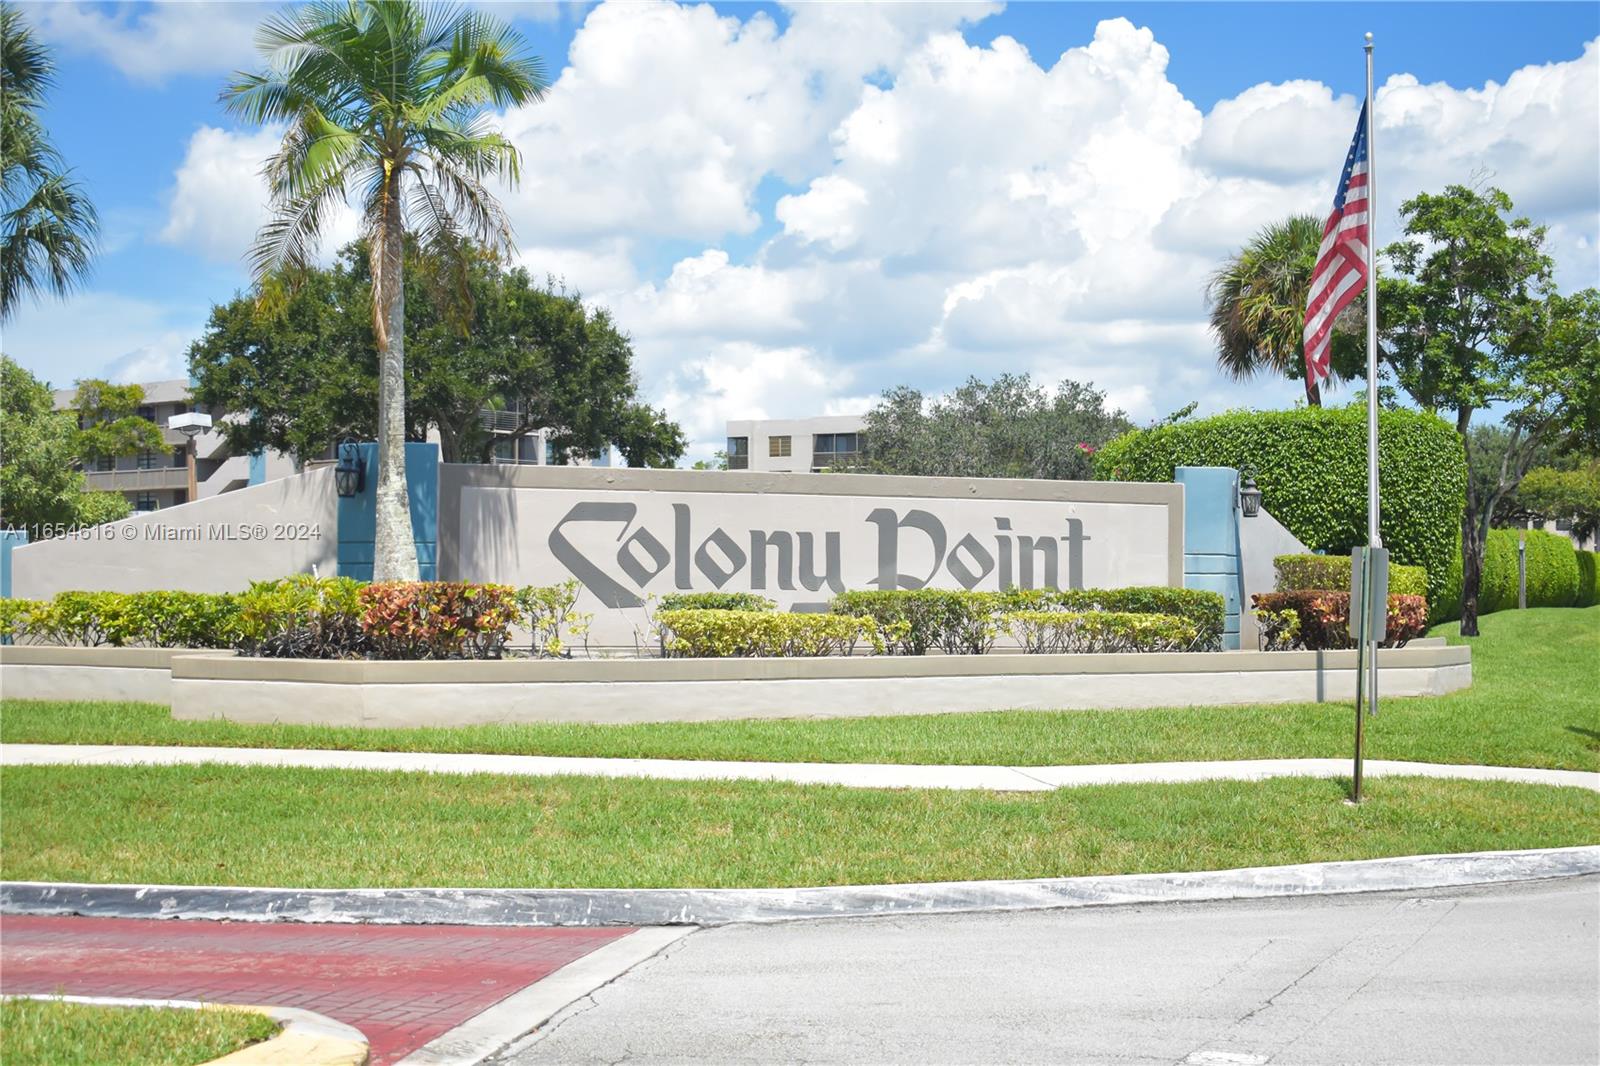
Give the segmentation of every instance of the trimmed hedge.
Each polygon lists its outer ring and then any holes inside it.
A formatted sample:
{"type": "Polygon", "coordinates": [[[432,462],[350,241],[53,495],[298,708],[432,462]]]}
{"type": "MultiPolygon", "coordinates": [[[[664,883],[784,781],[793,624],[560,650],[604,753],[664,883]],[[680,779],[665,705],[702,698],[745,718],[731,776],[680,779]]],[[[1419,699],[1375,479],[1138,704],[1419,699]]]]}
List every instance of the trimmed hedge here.
{"type": "Polygon", "coordinates": [[[1575,552],[1575,562],[1579,572],[1577,597],[1575,606],[1584,607],[1600,605],[1600,553],[1580,550],[1575,552]]]}
{"type": "Polygon", "coordinates": [[[752,592],[697,592],[693,593],[670,593],[661,597],[659,611],[694,610],[717,610],[771,612],[776,609],[776,603],[771,599],[752,592]]]}
{"type": "Polygon", "coordinates": [[[163,647],[218,649],[231,647],[237,638],[241,605],[238,597],[232,595],[169,591],[153,591],[133,593],[65,591],[46,601],[0,600],[0,635],[17,641],[70,646],[163,647]]]}
{"type": "MultiPolygon", "coordinates": [[[[1276,577],[1274,588],[1278,592],[1309,590],[1349,590],[1352,571],[1352,561],[1349,556],[1309,555],[1284,555],[1275,557],[1274,566],[1276,577]]],[[[1390,594],[1427,596],[1427,573],[1424,567],[1392,564],[1389,568],[1389,590],[1390,594]]]]}
{"type": "MultiPolygon", "coordinates": [[[[1275,648],[1291,647],[1318,650],[1352,648],[1355,644],[1349,633],[1349,591],[1301,590],[1253,595],[1251,604],[1260,617],[1267,616],[1267,637],[1275,648]],[[1298,623],[1298,634],[1290,637],[1286,631],[1298,623]],[[1294,615],[1293,624],[1285,616],[1294,615]]],[[[1427,602],[1422,596],[1390,594],[1387,608],[1387,639],[1379,646],[1387,648],[1398,647],[1424,634],[1427,628],[1427,602]]]]}
{"type": "Polygon", "coordinates": [[[1195,635],[1190,645],[1183,650],[1221,651],[1226,618],[1226,602],[1220,594],[1211,591],[1155,586],[1110,589],[1064,589],[1009,590],[1002,594],[1006,609],[1012,611],[1035,610],[1092,611],[1165,615],[1184,619],[1194,627],[1195,635]]]}
{"type": "Polygon", "coordinates": [[[830,613],[872,619],[884,635],[890,654],[923,655],[936,648],[951,654],[982,654],[991,649],[999,631],[998,615],[1004,606],[1001,593],[923,588],[916,590],[869,590],[840,592],[830,603],[830,613]]]}
{"type": "Polygon", "coordinates": [[[1001,620],[1027,653],[1161,652],[1183,651],[1192,646],[1196,638],[1196,626],[1185,619],[1162,614],[1098,611],[1084,612],[1036,610],[1007,613],[1001,620]]]}
{"type": "Polygon", "coordinates": [[[692,609],[660,612],[655,617],[662,634],[663,654],[669,657],[719,658],[726,657],[808,657],[851,654],[859,643],[865,640],[876,654],[885,652],[885,642],[877,624],[871,618],[832,614],[804,613],[771,613],[747,610],[692,609]]]}
{"type": "MultiPolygon", "coordinates": [[[[1095,454],[1095,477],[1104,480],[1170,482],[1178,465],[1252,467],[1267,510],[1308,547],[1342,555],[1366,540],[1366,421],[1364,407],[1337,408],[1305,408],[1282,411],[1240,412],[1131,432],[1108,443],[1095,454]]],[[[1395,563],[1424,566],[1428,574],[1428,599],[1435,604],[1447,604],[1446,588],[1463,508],[1466,477],[1464,451],[1454,428],[1436,416],[1408,410],[1380,411],[1381,533],[1395,563]]]]}
{"type": "Polygon", "coordinates": [[[1491,529],[1486,542],[1484,564],[1479,597],[1479,615],[1518,607],[1518,543],[1521,536],[1526,535],[1527,607],[1569,607],[1579,603],[1580,574],[1576,551],[1567,536],[1539,530],[1491,529]]]}

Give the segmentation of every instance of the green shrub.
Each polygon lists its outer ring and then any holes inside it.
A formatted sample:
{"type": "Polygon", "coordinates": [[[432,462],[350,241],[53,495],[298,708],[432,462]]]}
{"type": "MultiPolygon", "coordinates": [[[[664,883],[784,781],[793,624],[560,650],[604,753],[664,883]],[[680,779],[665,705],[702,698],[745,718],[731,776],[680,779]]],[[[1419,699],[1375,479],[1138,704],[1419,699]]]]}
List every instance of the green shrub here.
{"type": "Polygon", "coordinates": [[[1577,597],[1575,605],[1581,607],[1600,605],[1600,553],[1588,551],[1576,551],[1575,562],[1579,573],[1577,597]]]}
{"type": "Polygon", "coordinates": [[[0,600],[0,642],[22,642],[30,636],[31,621],[34,613],[44,608],[46,601],[25,600],[5,598],[0,600]]]}
{"type": "Polygon", "coordinates": [[[859,642],[866,641],[877,654],[886,649],[878,624],[868,617],[855,617],[841,614],[789,613],[702,609],[658,612],[655,619],[662,632],[664,654],[670,657],[716,658],[729,657],[772,657],[850,655],[859,642]]]}
{"type": "Polygon", "coordinates": [[[136,593],[64,591],[48,601],[0,601],[18,605],[2,608],[9,614],[8,634],[13,640],[25,637],[33,643],[78,646],[193,648],[229,648],[235,640],[239,605],[234,595],[175,591],[149,591],[136,593]]]}
{"type": "MultiPolygon", "coordinates": [[[[1299,624],[1299,634],[1292,646],[1314,650],[1354,648],[1354,642],[1349,633],[1350,595],[1348,591],[1314,590],[1293,591],[1258,594],[1252,597],[1252,605],[1258,617],[1292,611],[1299,624]]],[[[1399,647],[1424,633],[1427,627],[1427,601],[1421,596],[1391,594],[1388,599],[1386,627],[1387,633],[1381,647],[1399,647]]]]}
{"type": "Polygon", "coordinates": [[[515,591],[516,603],[531,634],[530,651],[535,656],[558,657],[571,654],[566,650],[566,637],[584,637],[587,633],[593,615],[576,611],[575,606],[582,587],[578,581],[570,580],[560,585],[550,586],[526,586],[515,591]]]}
{"type": "MultiPolygon", "coordinates": [[[[1274,558],[1276,578],[1274,591],[1327,590],[1350,590],[1352,561],[1349,555],[1284,555],[1274,558]]],[[[1389,592],[1393,594],[1427,596],[1427,573],[1425,567],[1390,564],[1389,571],[1389,592]]]]}
{"type": "Polygon", "coordinates": [[[777,608],[774,601],[758,594],[749,592],[698,592],[694,593],[669,593],[661,597],[658,609],[664,611],[693,610],[718,610],[772,612],[777,608]]]}
{"type": "Polygon", "coordinates": [[[239,598],[237,647],[245,654],[267,657],[313,658],[319,659],[361,657],[370,652],[370,643],[361,625],[362,606],[359,596],[362,583],[348,577],[321,578],[303,574],[273,581],[254,582],[239,598]]]}
{"type": "Polygon", "coordinates": [[[1220,594],[1211,591],[1154,586],[1142,586],[1114,589],[1012,589],[1002,594],[1004,611],[1057,610],[1079,612],[1098,611],[1166,615],[1184,619],[1194,625],[1195,635],[1192,645],[1185,650],[1220,650],[1225,626],[1226,602],[1220,594]]]}
{"type": "Polygon", "coordinates": [[[871,618],[877,625],[891,654],[922,655],[935,648],[951,654],[982,654],[992,647],[1000,628],[997,616],[1004,605],[1003,594],[963,590],[919,589],[847,591],[836,596],[829,606],[833,614],[871,618]]]}
{"type": "Polygon", "coordinates": [[[1105,611],[1080,612],[1052,610],[1013,611],[1002,616],[1002,622],[1027,653],[1141,652],[1182,651],[1192,646],[1196,638],[1196,627],[1188,620],[1170,615],[1105,611]]]}
{"type": "MultiPolygon", "coordinates": [[[[1480,615],[1516,608],[1518,604],[1518,542],[1524,532],[1527,539],[1527,607],[1568,607],[1578,602],[1580,575],[1577,554],[1567,536],[1539,530],[1491,529],[1488,534],[1478,603],[1480,615]]],[[[1458,555],[1455,566],[1462,566],[1458,555]]]]}
{"type": "Polygon", "coordinates": [[[501,657],[520,613],[515,589],[508,585],[434,581],[368,583],[356,593],[362,609],[360,623],[373,658],[398,660],[493,659],[501,657]]]}
{"type": "MultiPolygon", "coordinates": [[[[1366,425],[1363,407],[1234,413],[1128,433],[1108,443],[1095,454],[1095,476],[1107,480],[1171,482],[1177,466],[1251,466],[1263,495],[1263,506],[1305,545],[1336,555],[1366,542],[1366,425]]],[[[1381,534],[1396,563],[1426,567],[1430,603],[1447,603],[1446,587],[1463,507],[1466,476],[1463,447],[1452,426],[1433,415],[1405,410],[1380,412],[1381,534]]]]}
{"type": "Polygon", "coordinates": [[[1292,650],[1300,644],[1301,625],[1298,612],[1290,607],[1275,610],[1261,608],[1253,612],[1257,623],[1260,649],[1264,651],[1292,650]]]}

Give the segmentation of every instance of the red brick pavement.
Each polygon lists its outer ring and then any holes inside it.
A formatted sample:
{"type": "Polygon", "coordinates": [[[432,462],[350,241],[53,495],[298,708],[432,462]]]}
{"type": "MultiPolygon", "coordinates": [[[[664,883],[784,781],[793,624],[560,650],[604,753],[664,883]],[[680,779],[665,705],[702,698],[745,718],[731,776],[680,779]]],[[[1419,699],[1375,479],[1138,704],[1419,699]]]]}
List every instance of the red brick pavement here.
{"type": "Polygon", "coordinates": [[[13,916],[0,920],[0,989],[9,994],[52,993],[197,1000],[297,1007],[319,1012],[360,1029],[370,1040],[373,1064],[389,1064],[555,970],[632,931],[625,928],[501,928],[445,926],[322,925],[13,916]]]}

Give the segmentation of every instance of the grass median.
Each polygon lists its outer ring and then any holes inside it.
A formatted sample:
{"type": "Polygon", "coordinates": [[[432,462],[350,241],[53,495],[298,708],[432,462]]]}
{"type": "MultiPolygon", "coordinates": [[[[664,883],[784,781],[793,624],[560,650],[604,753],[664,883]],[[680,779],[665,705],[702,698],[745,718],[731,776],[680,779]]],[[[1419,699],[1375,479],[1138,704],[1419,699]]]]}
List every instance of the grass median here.
{"type": "Polygon", "coordinates": [[[0,873],[9,880],[346,887],[373,886],[788,886],[1039,877],[1210,869],[1427,853],[1578,845],[1600,842],[1600,796],[1587,790],[1491,782],[1387,778],[1371,781],[1365,805],[1348,807],[1344,781],[1303,779],[1089,787],[1020,794],[923,790],[888,791],[751,782],[677,782],[204,766],[174,767],[9,767],[0,772],[7,821],[0,873]]]}
{"type": "Polygon", "coordinates": [[[207,1062],[275,1035],[277,1024],[262,1014],[217,1008],[198,1009],[109,1006],[49,1000],[13,999],[0,1002],[0,1052],[5,1062],[35,1066],[81,1066],[104,1063],[139,1063],[143,1066],[189,1066],[207,1062]]]}
{"type": "MultiPolygon", "coordinates": [[[[1235,706],[1113,711],[1011,712],[848,719],[798,719],[612,726],[531,725],[389,730],[242,724],[223,720],[175,722],[165,708],[144,704],[4,701],[0,703],[0,739],[6,742],[189,745],[822,762],[1039,765],[1290,757],[1342,757],[1351,753],[1351,711],[1347,703],[1235,706]]],[[[1369,758],[1593,770],[1600,765],[1600,714],[1595,695],[1600,676],[1599,608],[1505,611],[1481,619],[1483,636],[1471,641],[1475,684],[1463,693],[1386,701],[1367,729],[1369,758]]],[[[1460,644],[1454,624],[1434,630],[1460,644]]]]}

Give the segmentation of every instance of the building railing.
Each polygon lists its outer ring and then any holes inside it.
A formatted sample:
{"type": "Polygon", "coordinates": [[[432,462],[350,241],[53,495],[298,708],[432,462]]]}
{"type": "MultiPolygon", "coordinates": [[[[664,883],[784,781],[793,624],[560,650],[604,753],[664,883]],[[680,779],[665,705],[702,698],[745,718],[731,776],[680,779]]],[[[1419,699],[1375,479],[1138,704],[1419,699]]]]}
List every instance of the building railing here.
{"type": "Polygon", "coordinates": [[[501,432],[508,433],[516,431],[521,424],[522,416],[519,412],[489,409],[482,409],[479,414],[480,426],[488,432],[501,432]]]}
{"type": "Polygon", "coordinates": [[[727,468],[730,470],[745,470],[749,469],[749,459],[748,455],[729,455],[727,458],[727,468]]]}
{"type": "Polygon", "coordinates": [[[174,489],[188,489],[188,475],[186,467],[165,466],[156,468],[104,471],[85,471],[87,487],[95,490],[120,492],[174,489]]]}
{"type": "Polygon", "coordinates": [[[863,457],[861,451],[850,451],[848,452],[814,452],[812,459],[812,469],[850,470],[860,466],[863,457]]]}

